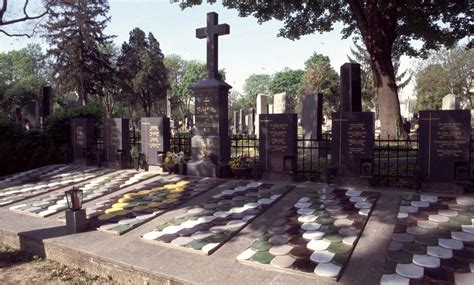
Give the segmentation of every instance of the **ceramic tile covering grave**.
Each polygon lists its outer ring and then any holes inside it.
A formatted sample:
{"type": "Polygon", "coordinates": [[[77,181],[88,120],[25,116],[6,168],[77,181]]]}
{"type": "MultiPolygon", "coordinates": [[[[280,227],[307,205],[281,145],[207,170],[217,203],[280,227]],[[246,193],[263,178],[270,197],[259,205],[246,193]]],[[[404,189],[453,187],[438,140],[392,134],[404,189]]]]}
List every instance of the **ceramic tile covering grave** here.
{"type": "Polygon", "coordinates": [[[237,257],[240,262],[256,265],[263,265],[288,272],[334,278],[339,279],[358,241],[379,194],[375,192],[364,192],[352,190],[322,188],[312,191],[302,197],[290,208],[283,212],[282,216],[273,223],[265,233],[254,241],[251,246],[237,257]]]}
{"type": "Polygon", "coordinates": [[[62,168],[56,169],[57,173],[53,175],[48,174],[44,182],[41,177],[39,182],[24,184],[7,188],[0,190],[0,206],[4,206],[43,194],[81,182],[102,175],[115,171],[110,169],[101,169],[96,167],[76,166],[65,166],[62,168]]]}
{"type": "Polygon", "coordinates": [[[0,178],[0,189],[10,187],[21,184],[26,183],[37,181],[42,177],[46,177],[51,173],[55,173],[54,171],[61,168],[65,168],[65,165],[58,164],[54,165],[50,165],[38,168],[33,169],[18,173],[13,174],[0,178]]]}
{"type": "MultiPolygon", "coordinates": [[[[83,203],[90,201],[97,198],[135,184],[158,175],[147,172],[139,172],[127,170],[123,170],[107,174],[76,187],[79,189],[83,190],[83,203]]],[[[15,205],[9,208],[10,210],[46,217],[67,209],[67,202],[65,196],[64,191],[56,191],[46,196],[45,196],[27,201],[18,205],[15,205]]]]}
{"type": "Polygon", "coordinates": [[[120,235],[125,233],[143,224],[157,216],[213,188],[225,180],[219,179],[205,178],[201,179],[197,178],[177,176],[169,176],[161,177],[157,180],[137,187],[132,190],[98,202],[93,206],[86,209],[87,214],[90,226],[97,228],[100,230],[120,235]]]}
{"type": "Polygon", "coordinates": [[[289,186],[285,184],[275,184],[255,182],[244,183],[231,189],[224,190],[211,198],[205,203],[190,209],[184,214],[177,217],[165,223],[160,225],[152,231],[147,233],[142,236],[142,240],[152,241],[179,246],[193,251],[210,255],[247,225],[289,191],[294,186],[289,186]]]}
{"type": "Polygon", "coordinates": [[[424,195],[405,194],[402,198],[397,220],[391,242],[388,249],[386,262],[380,284],[474,284],[474,197],[448,197],[424,195]]]}

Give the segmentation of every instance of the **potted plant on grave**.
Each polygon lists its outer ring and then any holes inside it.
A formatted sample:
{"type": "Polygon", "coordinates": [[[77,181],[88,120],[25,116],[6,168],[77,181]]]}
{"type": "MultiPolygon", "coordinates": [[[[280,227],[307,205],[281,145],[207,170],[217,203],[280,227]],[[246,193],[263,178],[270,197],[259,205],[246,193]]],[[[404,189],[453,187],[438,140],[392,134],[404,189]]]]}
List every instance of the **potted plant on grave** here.
{"type": "Polygon", "coordinates": [[[183,152],[177,152],[179,153],[171,152],[167,152],[163,162],[164,169],[171,173],[177,173],[179,170],[179,166],[185,162],[185,156],[183,152]]]}
{"type": "Polygon", "coordinates": [[[229,165],[234,176],[238,179],[247,179],[250,175],[252,172],[252,168],[254,164],[254,159],[246,156],[237,156],[230,159],[229,165]]]}
{"type": "Polygon", "coordinates": [[[140,155],[140,151],[138,147],[138,145],[132,145],[130,154],[133,159],[133,163],[134,167],[138,172],[139,169],[140,155]]]}

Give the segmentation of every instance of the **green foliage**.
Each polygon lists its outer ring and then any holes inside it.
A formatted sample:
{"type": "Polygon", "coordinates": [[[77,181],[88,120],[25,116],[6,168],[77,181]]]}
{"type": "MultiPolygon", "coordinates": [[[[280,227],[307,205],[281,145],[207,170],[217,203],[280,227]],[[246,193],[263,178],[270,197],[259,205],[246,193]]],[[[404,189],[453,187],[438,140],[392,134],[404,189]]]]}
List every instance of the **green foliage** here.
{"type": "Polygon", "coordinates": [[[169,86],[167,71],[163,62],[164,56],[161,51],[159,43],[151,32],[147,37],[141,29],[136,28],[130,32],[129,42],[124,42],[121,51],[117,64],[118,66],[120,79],[123,85],[124,100],[130,105],[130,115],[132,115],[132,109],[142,109],[145,116],[149,117],[153,112],[157,114],[166,114],[166,92],[169,86]]]}
{"type": "Polygon", "coordinates": [[[446,71],[441,64],[433,64],[428,66],[417,72],[415,79],[416,80],[415,91],[417,98],[416,107],[417,111],[422,110],[432,110],[441,109],[443,97],[449,93],[447,81],[448,75],[446,71]]]}
{"type": "Polygon", "coordinates": [[[109,79],[111,67],[110,62],[111,55],[106,53],[106,46],[110,44],[111,36],[107,36],[103,33],[107,23],[111,19],[107,15],[109,8],[107,1],[96,0],[86,1],[77,1],[60,0],[51,2],[49,17],[45,27],[47,31],[45,37],[50,45],[48,52],[55,60],[53,66],[57,91],[61,94],[69,92],[77,92],[80,104],[85,106],[89,97],[102,96],[104,83],[109,79]]]}
{"type": "Polygon", "coordinates": [[[272,80],[269,85],[269,91],[273,94],[284,92],[286,92],[289,99],[289,110],[295,110],[298,96],[300,96],[302,89],[303,77],[305,72],[300,69],[294,70],[286,68],[282,71],[277,72],[273,75],[272,80]]]}
{"type": "Polygon", "coordinates": [[[59,111],[45,120],[43,129],[35,129],[27,131],[23,129],[19,126],[7,120],[0,120],[0,158],[0,176],[18,172],[51,164],[64,162],[65,155],[61,150],[71,150],[70,141],[70,122],[72,118],[81,117],[90,117],[98,119],[104,117],[104,111],[103,106],[99,103],[92,102],[87,106],[75,108],[65,111],[59,111]]]}
{"type": "Polygon", "coordinates": [[[303,79],[303,90],[305,94],[320,93],[324,94],[323,106],[325,116],[331,116],[331,113],[338,109],[340,103],[339,88],[339,76],[335,70],[331,67],[330,60],[327,56],[325,56],[316,52],[305,62],[305,73],[303,79]]]}
{"type": "Polygon", "coordinates": [[[454,94],[461,103],[462,107],[468,109],[473,108],[474,92],[474,49],[469,49],[465,46],[459,46],[449,50],[441,50],[432,54],[428,60],[421,62],[415,75],[416,81],[415,92],[417,97],[416,110],[429,109],[440,109],[442,105],[442,98],[448,94],[454,94]]]}
{"type": "Polygon", "coordinates": [[[17,106],[21,108],[27,107],[30,101],[37,98],[43,85],[47,83],[47,69],[40,46],[36,45],[29,45],[24,49],[11,51],[7,53],[0,53],[0,106],[5,114],[12,114],[17,106]]]}
{"type": "Polygon", "coordinates": [[[267,74],[252,74],[246,79],[243,87],[243,91],[245,95],[245,101],[248,102],[247,105],[251,105],[247,108],[256,107],[256,99],[258,94],[269,94],[269,87],[272,80],[271,76],[267,74]]]}

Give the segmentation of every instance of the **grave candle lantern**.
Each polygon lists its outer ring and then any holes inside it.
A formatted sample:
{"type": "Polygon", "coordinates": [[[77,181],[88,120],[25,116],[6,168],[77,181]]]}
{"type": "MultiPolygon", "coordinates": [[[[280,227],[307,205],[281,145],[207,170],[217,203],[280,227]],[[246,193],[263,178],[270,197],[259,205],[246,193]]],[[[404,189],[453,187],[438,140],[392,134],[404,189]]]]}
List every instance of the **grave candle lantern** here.
{"type": "Polygon", "coordinates": [[[73,211],[76,211],[81,209],[82,208],[83,196],[83,191],[74,187],[72,189],[65,192],[66,200],[67,200],[68,208],[73,211]]]}

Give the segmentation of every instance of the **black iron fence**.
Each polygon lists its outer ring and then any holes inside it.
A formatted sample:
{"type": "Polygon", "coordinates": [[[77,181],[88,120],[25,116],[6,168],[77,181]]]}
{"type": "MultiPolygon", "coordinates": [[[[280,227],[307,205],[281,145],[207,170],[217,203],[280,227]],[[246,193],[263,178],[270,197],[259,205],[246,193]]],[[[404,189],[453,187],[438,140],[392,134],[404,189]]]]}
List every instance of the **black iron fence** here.
{"type": "Polygon", "coordinates": [[[185,156],[185,157],[190,158],[191,156],[191,142],[192,134],[190,133],[176,133],[170,137],[170,150],[173,152],[183,152],[185,156]]]}
{"type": "Polygon", "coordinates": [[[237,134],[231,136],[231,157],[246,156],[255,159],[255,161],[258,161],[259,155],[259,141],[256,135],[246,134],[237,134]]]}
{"type": "Polygon", "coordinates": [[[388,137],[383,139],[379,136],[374,140],[374,176],[371,182],[374,186],[401,187],[413,187],[413,183],[417,164],[418,152],[418,140],[408,138],[404,139],[392,138],[388,137]]]}
{"type": "Polygon", "coordinates": [[[331,133],[325,133],[321,139],[306,138],[302,137],[297,139],[297,171],[296,175],[298,180],[324,181],[324,173],[330,163],[331,141],[331,133]]]}

